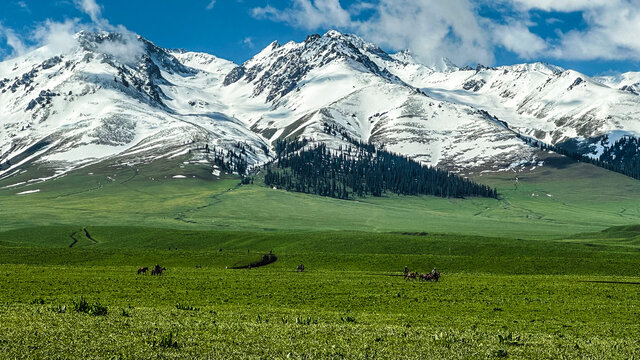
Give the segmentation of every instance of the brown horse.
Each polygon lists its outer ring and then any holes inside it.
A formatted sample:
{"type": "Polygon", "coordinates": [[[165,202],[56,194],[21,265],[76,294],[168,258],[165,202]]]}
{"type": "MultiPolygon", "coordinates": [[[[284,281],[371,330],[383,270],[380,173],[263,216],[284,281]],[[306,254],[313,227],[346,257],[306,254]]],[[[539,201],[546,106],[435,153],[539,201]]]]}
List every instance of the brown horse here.
{"type": "Polygon", "coordinates": [[[138,269],[137,272],[138,275],[142,274],[146,274],[148,270],[148,267],[142,267],[138,269]]]}
{"type": "Polygon", "coordinates": [[[163,271],[167,270],[166,269],[165,267],[156,267],[151,271],[151,275],[162,275],[163,271]]]}
{"type": "Polygon", "coordinates": [[[418,273],[417,272],[413,272],[405,275],[405,280],[414,280],[418,277],[418,273]]]}
{"type": "Polygon", "coordinates": [[[438,282],[441,275],[441,273],[440,272],[436,272],[434,273],[422,274],[427,276],[423,279],[427,281],[432,281],[438,282]]]}

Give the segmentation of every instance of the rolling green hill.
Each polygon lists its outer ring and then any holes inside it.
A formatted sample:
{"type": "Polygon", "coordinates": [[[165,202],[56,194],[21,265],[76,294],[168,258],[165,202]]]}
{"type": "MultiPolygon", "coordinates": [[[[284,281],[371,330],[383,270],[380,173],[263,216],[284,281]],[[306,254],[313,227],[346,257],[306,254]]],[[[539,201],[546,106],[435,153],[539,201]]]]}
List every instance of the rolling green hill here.
{"type": "Polygon", "coordinates": [[[257,184],[239,186],[239,179],[230,175],[216,180],[202,167],[158,162],[143,168],[96,166],[45,183],[11,186],[23,180],[15,178],[0,181],[0,346],[0,357],[36,359],[46,358],[281,359],[427,359],[478,359],[639,358],[640,280],[640,182],[588,165],[550,157],[547,166],[517,175],[509,172],[473,175],[474,180],[498,187],[500,199],[383,196],[348,201],[276,190],[257,184]],[[443,274],[440,283],[403,280],[402,268],[423,273],[437,267],[443,274]],[[248,270],[231,268],[255,263],[271,251],[278,258],[273,264],[248,270]],[[163,276],[137,275],[138,267],[163,265],[168,269],[163,276]],[[305,272],[295,272],[298,264],[305,264],[305,272]]]}
{"type": "Polygon", "coordinates": [[[476,181],[497,187],[501,199],[447,199],[432,197],[409,197],[390,194],[380,198],[369,197],[348,201],[270,189],[259,185],[259,175],[255,185],[238,186],[239,180],[230,176],[216,180],[205,169],[163,162],[157,162],[143,168],[116,166],[90,167],[56,180],[31,185],[11,186],[23,180],[14,177],[0,182],[0,222],[3,230],[40,225],[67,225],[90,226],[120,225],[211,230],[271,231],[276,230],[317,231],[351,230],[375,232],[400,231],[420,231],[520,238],[555,238],[580,233],[598,231],[613,226],[640,223],[640,182],[587,164],[575,163],[563,158],[550,157],[545,166],[526,173],[503,172],[471,175],[476,181]],[[29,190],[41,190],[37,193],[15,195],[29,190]],[[184,175],[188,178],[174,179],[172,175],[184,175]],[[520,178],[516,189],[514,180],[516,175],[520,178]]]}

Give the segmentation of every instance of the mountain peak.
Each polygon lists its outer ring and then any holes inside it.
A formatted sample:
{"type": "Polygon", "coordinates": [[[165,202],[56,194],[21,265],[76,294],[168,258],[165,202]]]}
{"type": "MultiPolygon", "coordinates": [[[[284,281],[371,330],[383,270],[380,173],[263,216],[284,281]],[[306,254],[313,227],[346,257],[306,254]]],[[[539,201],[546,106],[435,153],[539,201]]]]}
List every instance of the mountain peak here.
{"type": "Polygon", "coordinates": [[[326,32],[324,36],[327,37],[338,37],[343,35],[342,33],[336,30],[330,30],[326,32]]]}
{"type": "Polygon", "coordinates": [[[389,55],[376,46],[367,42],[355,35],[346,35],[334,30],[332,30],[321,36],[317,34],[310,35],[301,43],[290,42],[283,46],[275,47],[273,43],[251,59],[230,72],[224,80],[224,85],[228,86],[242,79],[256,84],[254,97],[267,92],[266,102],[269,102],[286,95],[297,88],[300,81],[312,70],[319,69],[331,63],[340,62],[347,64],[356,71],[365,71],[382,77],[389,81],[401,82],[398,78],[372,60],[371,55],[391,60],[389,55]]]}

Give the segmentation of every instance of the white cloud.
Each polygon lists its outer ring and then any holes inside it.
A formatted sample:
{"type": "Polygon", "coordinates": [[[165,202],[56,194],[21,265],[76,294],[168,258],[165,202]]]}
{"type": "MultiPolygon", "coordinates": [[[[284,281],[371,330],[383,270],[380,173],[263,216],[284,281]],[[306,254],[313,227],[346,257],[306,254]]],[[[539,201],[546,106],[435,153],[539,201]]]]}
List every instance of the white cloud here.
{"type": "Polygon", "coordinates": [[[259,8],[254,8],[252,11],[253,16],[257,18],[264,18],[279,22],[283,22],[293,26],[307,30],[314,30],[323,27],[346,27],[352,25],[351,16],[348,11],[342,8],[339,0],[294,0],[291,8],[280,10],[270,6],[259,8]]]}
{"type": "Polygon", "coordinates": [[[16,4],[24,11],[31,13],[29,12],[31,12],[29,7],[26,3],[25,1],[18,1],[16,4]]]}
{"type": "Polygon", "coordinates": [[[284,23],[310,31],[322,28],[336,28],[340,30],[354,32],[377,44],[396,50],[409,49],[424,62],[434,64],[440,61],[443,56],[459,63],[480,62],[493,63],[493,54],[491,50],[490,39],[480,25],[472,3],[468,0],[433,1],[429,0],[379,0],[374,3],[364,3],[349,9],[344,9],[338,0],[293,0],[292,7],[284,9],[277,9],[270,6],[252,9],[254,16],[284,23]],[[358,14],[363,11],[373,11],[373,16],[366,21],[352,19],[352,14],[358,14]]]}
{"type": "Polygon", "coordinates": [[[513,22],[506,25],[492,25],[492,30],[493,40],[495,44],[503,47],[508,50],[517,54],[524,59],[532,59],[543,54],[548,50],[548,46],[545,40],[541,38],[537,35],[532,33],[527,26],[520,22],[513,22]]]}
{"type": "Polygon", "coordinates": [[[7,46],[11,48],[11,52],[8,56],[19,56],[23,54],[28,51],[28,47],[23,40],[13,29],[5,27],[0,23],[0,40],[4,40],[7,46]]]}
{"type": "Polygon", "coordinates": [[[581,11],[587,9],[592,9],[610,5],[610,4],[620,2],[617,0],[508,0],[517,7],[524,10],[536,9],[546,11],[553,11],[566,12],[581,11]]]}
{"type": "Polygon", "coordinates": [[[214,8],[216,1],[217,0],[211,0],[206,7],[207,10],[212,10],[214,8]]]}
{"type": "Polygon", "coordinates": [[[251,37],[245,37],[247,38],[243,39],[243,44],[249,48],[253,49],[255,46],[251,37]]]}
{"type": "Polygon", "coordinates": [[[99,31],[107,31],[119,33],[121,37],[112,41],[105,41],[95,45],[94,51],[115,57],[126,63],[132,64],[136,63],[144,52],[144,44],[139,40],[138,35],[130,31],[121,25],[115,26],[102,17],[102,7],[94,0],[74,0],[74,5],[91,18],[92,24],[82,24],[79,19],[69,19],[62,22],[57,22],[49,19],[41,23],[35,25],[34,30],[23,39],[12,29],[4,27],[0,23],[0,41],[4,40],[12,50],[8,56],[12,57],[21,55],[36,48],[45,46],[43,51],[48,51],[53,55],[67,52],[77,45],[76,35],[80,30],[99,31]]]}
{"type": "Polygon", "coordinates": [[[75,38],[75,34],[82,29],[78,19],[72,19],[61,23],[48,20],[36,27],[31,37],[38,44],[45,44],[50,52],[54,54],[62,53],[71,50],[77,43],[75,38]]]}
{"type": "Polygon", "coordinates": [[[104,21],[102,17],[102,10],[101,6],[97,4],[95,0],[73,0],[76,7],[85,13],[90,16],[91,20],[95,23],[99,23],[104,21]]]}
{"type": "Polygon", "coordinates": [[[640,0],[567,0],[563,1],[547,0],[509,0],[518,8],[525,12],[533,10],[564,12],[581,12],[586,27],[582,29],[577,29],[562,33],[556,38],[547,38],[548,50],[545,55],[555,58],[577,60],[640,60],[640,30],[640,0]]]}
{"type": "Polygon", "coordinates": [[[122,35],[122,38],[111,41],[105,41],[99,44],[95,50],[95,51],[112,56],[113,57],[124,63],[132,65],[138,62],[145,51],[143,43],[139,40],[138,35],[128,30],[121,25],[113,28],[112,30],[122,35]]]}
{"type": "Polygon", "coordinates": [[[375,15],[367,21],[355,24],[354,30],[374,42],[394,50],[411,49],[414,54],[425,63],[432,64],[438,63],[442,57],[446,57],[459,64],[464,64],[476,62],[491,64],[494,60],[490,36],[482,27],[473,5],[469,0],[434,1],[430,0],[380,0],[377,6],[375,15]]]}
{"type": "Polygon", "coordinates": [[[497,46],[517,54],[522,59],[551,58],[570,60],[640,60],[640,5],[640,0],[405,0],[373,0],[357,3],[348,8],[343,7],[339,0],[291,0],[288,8],[261,7],[253,9],[254,16],[288,24],[295,27],[310,31],[333,28],[358,34],[369,40],[392,50],[410,49],[421,61],[432,64],[442,57],[447,57],[459,64],[476,63],[492,63],[497,46]],[[568,26],[550,12],[581,12],[584,22],[579,29],[542,36],[532,31],[536,23],[532,22],[531,18],[551,24],[559,23],[568,26]],[[504,18],[486,18],[478,14],[479,5],[505,10],[509,16],[504,18]],[[548,18],[538,13],[535,17],[533,11],[548,13],[548,18]],[[361,19],[362,12],[370,17],[361,19]]]}
{"type": "Polygon", "coordinates": [[[91,29],[100,31],[104,30],[118,33],[122,35],[121,39],[116,39],[112,41],[105,41],[99,44],[95,50],[104,54],[112,56],[128,64],[133,64],[137,62],[144,52],[144,47],[137,34],[130,31],[122,25],[113,26],[107,19],[102,18],[102,7],[94,0],[74,0],[76,7],[80,10],[89,15],[92,21],[91,29]]]}

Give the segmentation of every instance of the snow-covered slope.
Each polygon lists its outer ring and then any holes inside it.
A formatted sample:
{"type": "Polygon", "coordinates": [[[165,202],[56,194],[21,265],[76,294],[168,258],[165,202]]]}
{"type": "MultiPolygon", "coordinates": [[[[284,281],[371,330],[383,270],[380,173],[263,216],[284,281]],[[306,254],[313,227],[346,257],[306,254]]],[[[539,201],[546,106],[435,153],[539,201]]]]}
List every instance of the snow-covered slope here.
{"type": "Polygon", "coordinates": [[[552,144],[562,143],[568,141],[591,142],[604,136],[623,133],[632,136],[640,136],[640,98],[631,88],[635,77],[628,74],[621,79],[592,79],[585,75],[571,70],[567,70],[548,64],[535,63],[491,68],[480,66],[476,69],[462,69],[451,72],[437,72],[423,76],[398,75],[405,81],[421,89],[430,96],[442,100],[463,104],[487,111],[506,123],[517,132],[552,144]]]}
{"type": "MultiPolygon", "coordinates": [[[[426,164],[444,166],[451,169],[482,168],[501,169],[513,164],[534,161],[534,151],[518,139],[513,132],[487,114],[471,107],[429,97],[408,84],[402,76],[410,72],[432,74],[437,71],[418,64],[405,52],[400,61],[358,37],[331,31],[323,36],[310,36],[303,43],[272,44],[256,56],[231,72],[224,81],[228,92],[249,94],[258,103],[272,104],[270,111],[251,112],[246,110],[237,116],[270,141],[281,138],[302,136],[327,143],[335,148],[346,145],[348,139],[383,145],[389,150],[409,156],[426,164]],[[395,76],[390,69],[397,70],[395,76]]],[[[458,69],[450,65],[447,73],[458,69]]]]}
{"type": "Polygon", "coordinates": [[[56,54],[44,47],[25,56],[0,63],[0,107],[2,114],[0,121],[0,176],[6,176],[30,161],[50,162],[63,171],[89,163],[115,157],[126,158],[141,162],[188,152],[196,143],[216,145],[223,149],[233,149],[239,141],[251,144],[248,159],[251,163],[259,163],[268,159],[260,149],[265,142],[237,119],[216,111],[218,99],[202,89],[219,82],[229,66],[228,62],[182,53],[170,53],[143,39],[114,33],[82,33],[76,35],[77,43],[69,52],[56,54]],[[195,67],[208,69],[203,72],[195,67]]]}
{"type": "Polygon", "coordinates": [[[640,95],[640,72],[630,72],[622,74],[615,76],[610,76],[596,77],[595,80],[600,82],[609,87],[622,90],[627,91],[635,95],[640,95]]]}
{"type": "MultiPolygon", "coordinates": [[[[438,67],[425,67],[407,51],[392,55],[356,36],[331,31],[323,35],[311,35],[302,43],[272,44],[240,66],[209,54],[163,49],[142,38],[128,34],[81,32],[67,51],[57,53],[45,46],[24,56],[0,63],[0,178],[12,175],[29,163],[47,164],[61,173],[84,165],[107,160],[132,163],[174,158],[206,143],[224,151],[242,151],[249,165],[259,165],[269,160],[269,150],[274,140],[302,136],[338,149],[354,141],[370,142],[428,164],[456,170],[503,169],[519,164],[536,164],[536,151],[518,137],[522,134],[555,144],[570,140],[580,142],[609,135],[609,141],[627,135],[640,135],[640,97],[635,90],[640,82],[638,73],[593,79],[576,72],[541,63],[499,67],[459,68],[444,58],[438,67]]],[[[603,141],[593,151],[599,151],[610,143],[603,141]]]]}

